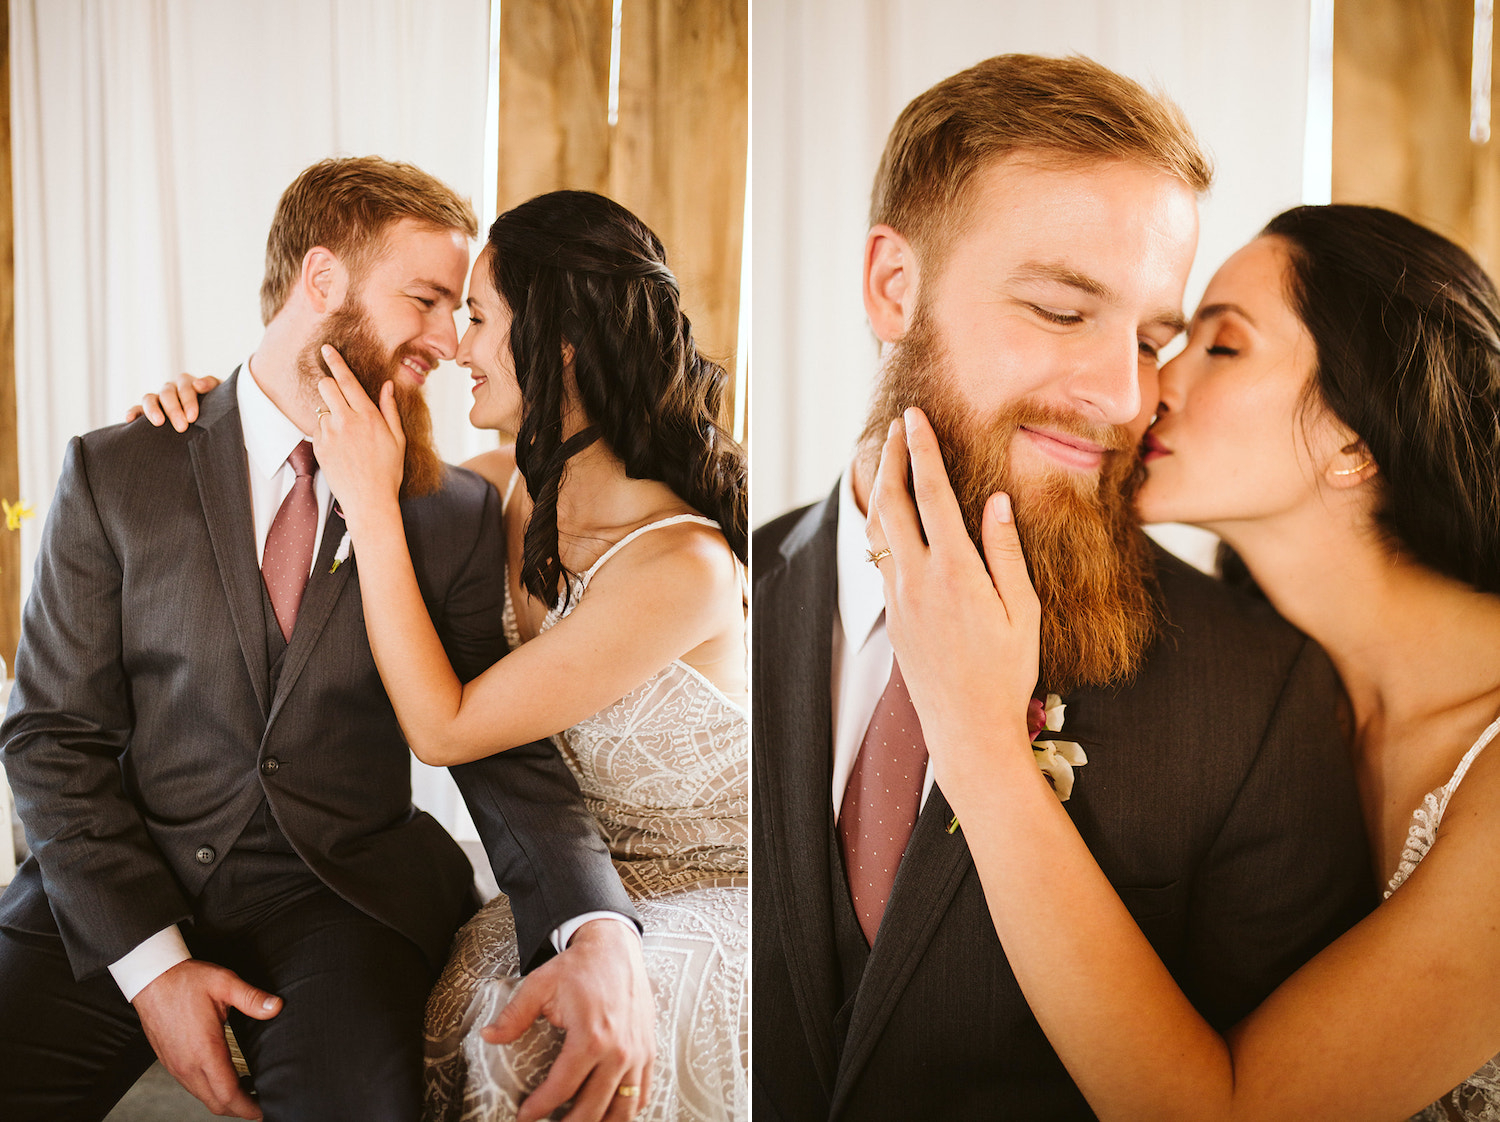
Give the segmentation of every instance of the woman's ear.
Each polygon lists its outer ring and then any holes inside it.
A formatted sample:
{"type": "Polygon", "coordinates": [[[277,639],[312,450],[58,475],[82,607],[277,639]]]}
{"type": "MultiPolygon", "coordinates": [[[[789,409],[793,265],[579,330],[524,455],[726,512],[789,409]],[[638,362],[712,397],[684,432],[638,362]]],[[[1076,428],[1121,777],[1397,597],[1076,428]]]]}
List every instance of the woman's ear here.
{"type": "Polygon", "coordinates": [[[906,238],[890,226],[882,224],[872,228],[867,236],[864,261],[863,294],[868,320],[875,335],[884,344],[896,343],[906,334],[916,307],[919,268],[915,253],[906,238]]]}
{"type": "Polygon", "coordinates": [[[1330,460],[1324,472],[1326,482],[1334,489],[1342,490],[1355,487],[1376,475],[1380,471],[1363,439],[1355,438],[1343,446],[1330,460]]]}
{"type": "Polygon", "coordinates": [[[565,340],[562,344],[561,354],[564,368],[571,368],[574,364],[576,353],[574,346],[565,340]]]}

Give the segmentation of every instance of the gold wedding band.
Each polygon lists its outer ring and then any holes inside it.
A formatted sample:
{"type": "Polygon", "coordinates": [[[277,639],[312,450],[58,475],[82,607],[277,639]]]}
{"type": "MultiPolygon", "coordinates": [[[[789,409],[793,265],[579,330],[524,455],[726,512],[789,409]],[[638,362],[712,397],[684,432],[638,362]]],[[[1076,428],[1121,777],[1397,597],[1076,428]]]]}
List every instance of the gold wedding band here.
{"type": "Polygon", "coordinates": [[[640,1094],[640,1085],[627,1085],[623,1084],[618,1086],[615,1093],[620,1096],[625,1097],[634,1097],[640,1094]]]}
{"type": "Polygon", "coordinates": [[[879,563],[891,555],[892,551],[888,548],[884,548],[879,550],[866,549],[866,560],[878,567],[879,563]]]}
{"type": "Polygon", "coordinates": [[[320,419],[323,415],[331,415],[332,410],[327,408],[323,408],[316,411],[315,416],[320,419]]]}

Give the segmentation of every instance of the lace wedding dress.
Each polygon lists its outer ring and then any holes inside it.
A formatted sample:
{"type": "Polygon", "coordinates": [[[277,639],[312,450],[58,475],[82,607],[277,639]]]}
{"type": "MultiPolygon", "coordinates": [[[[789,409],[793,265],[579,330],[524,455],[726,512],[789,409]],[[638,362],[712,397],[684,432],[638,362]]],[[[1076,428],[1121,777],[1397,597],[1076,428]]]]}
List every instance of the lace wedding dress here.
{"type": "MultiPolygon", "coordinates": [[[[1500,730],[1500,719],[1496,719],[1483,733],[1462,759],[1448,782],[1425,796],[1422,804],[1414,812],[1400,862],[1385,891],[1386,899],[1403,884],[1426,855],[1436,840],[1441,821],[1451,798],[1475,759],[1500,730]]],[[[1466,1081],[1413,1117],[1409,1122],[1500,1122],[1500,1055],[1491,1060],[1466,1081]]]]}
{"type": "MultiPolygon", "coordinates": [[[[748,714],[690,666],[677,661],[609,707],[553,738],[577,779],[644,925],[643,950],[655,997],[657,1053],[649,1093],[636,1118],[653,1121],[748,1119],[748,714]]],[[[451,958],[429,1001],[426,1025],[426,1122],[513,1120],[520,1099],[540,1083],[562,1045],[562,1034],[541,1020],[511,1047],[490,1045],[478,1030],[493,1021],[520,982],[512,916],[503,893],[483,908],[457,935],[451,958]]],[[[570,607],[577,604],[594,575],[617,551],[644,533],[688,521],[718,528],[711,520],[686,514],[653,523],[626,536],[575,581],[570,607]]],[[[508,593],[503,624],[513,647],[521,641],[508,593]]],[[[552,611],[541,625],[545,631],[567,612],[552,611]]]]}

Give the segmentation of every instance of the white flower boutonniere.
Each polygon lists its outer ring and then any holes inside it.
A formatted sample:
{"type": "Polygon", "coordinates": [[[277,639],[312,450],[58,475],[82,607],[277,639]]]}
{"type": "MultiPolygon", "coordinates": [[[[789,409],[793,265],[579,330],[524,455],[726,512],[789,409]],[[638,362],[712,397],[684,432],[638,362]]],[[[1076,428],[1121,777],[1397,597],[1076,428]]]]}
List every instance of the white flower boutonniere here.
{"type": "Polygon", "coordinates": [[[1048,694],[1045,703],[1033,701],[1032,706],[1042,708],[1042,727],[1033,733],[1033,752],[1038,766],[1053,787],[1060,801],[1065,802],[1070,798],[1075,778],[1073,769],[1087,764],[1087,757],[1081,746],[1075,742],[1049,738],[1041,739],[1048,733],[1061,732],[1066,707],[1057,694],[1048,694]]]}
{"type": "MultiPolygon", "coordinates": [[[[332,574],[352,555],[352,540],[347,528],[342,537],[334,559],[328,573],[332,574]]],[[[344,515],[340,505],[335,501],[332,512],[343,521],[344,515]]]]}
{"type": "MultiPolygon", "coordinates": [[[[1057,694],[1049,693],[1044,701],[1033,698],[1028,707],[1027,717],[1035,761],[1041,771],[1047,778],[1061,802],[1069,801],[1075,780],[1074,769],[1088,763],[1085,752],[1078,743],[1054,738],[1048,734],[1061,732],[1066,706],[1057,694]]],[[[957,830],[959,822],[955,815],[948,825],[947,832],[951,834],[957,830]]]]}

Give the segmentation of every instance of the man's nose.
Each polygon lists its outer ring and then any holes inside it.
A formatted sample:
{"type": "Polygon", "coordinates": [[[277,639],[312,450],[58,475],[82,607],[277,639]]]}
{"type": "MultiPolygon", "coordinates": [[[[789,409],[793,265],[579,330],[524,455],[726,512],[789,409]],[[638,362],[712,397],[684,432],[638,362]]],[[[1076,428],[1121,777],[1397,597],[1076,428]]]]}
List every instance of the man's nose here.
{"type": "Polygon", "coordinates": [[[1129,426],[1142,414],[1141,355],[1139,340],[1132,334],[1128,340],[1100,340],[1075,372],[1071,387],[1073,399],[1085,413],[1105,424],[1129,426]]]}
{"type": "Polygon", "coordinates": [[[437,317],[423,339],[424,344],[441,360],[452,360],[457,352],[458,338],[453,316],[450,314],[437,317]]]}

